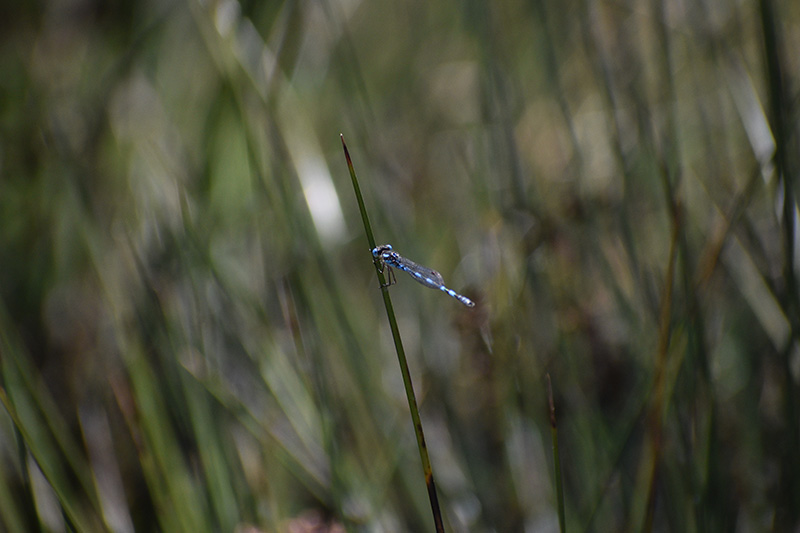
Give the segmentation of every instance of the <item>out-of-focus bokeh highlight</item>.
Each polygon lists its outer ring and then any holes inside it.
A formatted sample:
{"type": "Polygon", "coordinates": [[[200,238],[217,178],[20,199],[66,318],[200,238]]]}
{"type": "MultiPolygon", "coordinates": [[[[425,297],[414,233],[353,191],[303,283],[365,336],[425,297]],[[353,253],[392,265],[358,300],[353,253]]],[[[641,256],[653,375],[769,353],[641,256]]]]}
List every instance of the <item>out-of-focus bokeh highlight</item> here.
{"type": "Polygon", "coordinates": [[[431,512],[393,345],[338,134],[348,142],[376,236],[407,257],[441,272],[449,287],[478,302],[473,310],[399,272],[391,292],[418,397],[446,527],[457,532],[558,531],[545,374],[551,374],[569,531],[788,531],[800,528],[800,240],[798,236],[800,85],[800,3],[774,1],[555,1],[144,1],[41,0],[0,6],[0,526],[0,531],[245,532],[433,531],[431,512]]]}

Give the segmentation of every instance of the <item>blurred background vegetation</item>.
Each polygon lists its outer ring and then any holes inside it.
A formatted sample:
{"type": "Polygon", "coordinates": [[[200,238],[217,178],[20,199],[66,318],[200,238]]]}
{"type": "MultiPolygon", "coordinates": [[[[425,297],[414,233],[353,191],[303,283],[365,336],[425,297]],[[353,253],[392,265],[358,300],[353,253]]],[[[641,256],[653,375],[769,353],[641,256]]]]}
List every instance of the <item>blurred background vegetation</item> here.
{"type": "Polygon", "coordinates": [[[800,524],[800,306],[798,302],[798,123],[800,99],[800,2],[767,0],[485,1],[229,0],[148,1],[38,0],[0,6],[0,400],[0,531],[433,531],[431,513],[389,330],[340,144],[340,131],[347,139],[378,240],[443,273],[448,285],[478,302],[473,310],[400,274],[391,292],[409,358],[448,531],[558,531],[544,374],[553,378],[569,531],[796,531],[800,524]]]}

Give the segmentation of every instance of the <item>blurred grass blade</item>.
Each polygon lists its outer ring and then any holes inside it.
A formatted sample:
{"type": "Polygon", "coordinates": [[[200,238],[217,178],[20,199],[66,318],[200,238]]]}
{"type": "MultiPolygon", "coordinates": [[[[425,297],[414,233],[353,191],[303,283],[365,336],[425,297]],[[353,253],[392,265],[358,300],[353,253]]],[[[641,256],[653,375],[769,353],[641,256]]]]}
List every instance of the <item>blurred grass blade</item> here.
{"type": "Polygon", "coordinates": [[[551,378],[549,372],[546,375],[548,406],[549,404],[549,414],[552,442],[554,468],[556,484],[556,493],[560,533],[565,533],[566,529],[565,522],[565,511],[560,458],[559,453],[558,434],[555,409],[552,390],[551,378]]]}

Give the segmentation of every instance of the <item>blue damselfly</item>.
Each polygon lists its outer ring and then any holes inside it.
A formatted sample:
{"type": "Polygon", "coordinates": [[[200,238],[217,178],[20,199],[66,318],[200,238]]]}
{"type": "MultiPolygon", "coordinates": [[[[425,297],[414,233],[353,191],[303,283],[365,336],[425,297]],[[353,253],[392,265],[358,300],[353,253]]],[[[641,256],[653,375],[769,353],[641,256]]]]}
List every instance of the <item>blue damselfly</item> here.
{"type": "Polygon", "coordinates": [[[406,258],[395,252],[390,244],[383,244],[372,249],[372,253],[374,260],[378,262],[382,273],[385,267],[389,267],[388,271],[389,285],[396,283],[396,279],[392,271],[392,267],[402,270],[411,275],[413,279],[429,288],[441,290],[468,307],[474,307],[475,303],[468,298],[446,287],[443,278],[440,273],[432,269],[425,267],[406,258]]]}

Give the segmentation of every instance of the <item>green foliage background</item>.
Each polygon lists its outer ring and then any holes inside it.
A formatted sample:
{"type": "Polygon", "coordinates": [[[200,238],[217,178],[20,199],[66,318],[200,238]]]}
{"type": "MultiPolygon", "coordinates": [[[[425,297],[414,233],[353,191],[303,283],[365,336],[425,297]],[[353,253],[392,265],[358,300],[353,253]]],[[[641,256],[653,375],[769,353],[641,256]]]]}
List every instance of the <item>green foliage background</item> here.
{"type": "Polygon", "coordinates": [[[431,531],[432,520],[400,377],[338,135],[346,137],[377,236],[406,256],[441,271],[450,286],[478,302],[473,311],[401,274],[392,292],[417,391],[446,525],[452,531],[557,531],[545,374],[553,378],[568,531],[789,531],[800,527],[800,317],[797,238],[800,3],[771,1],[382,1],[39,1],[0,6],[0,293],[0,531],[431,531]]]}

